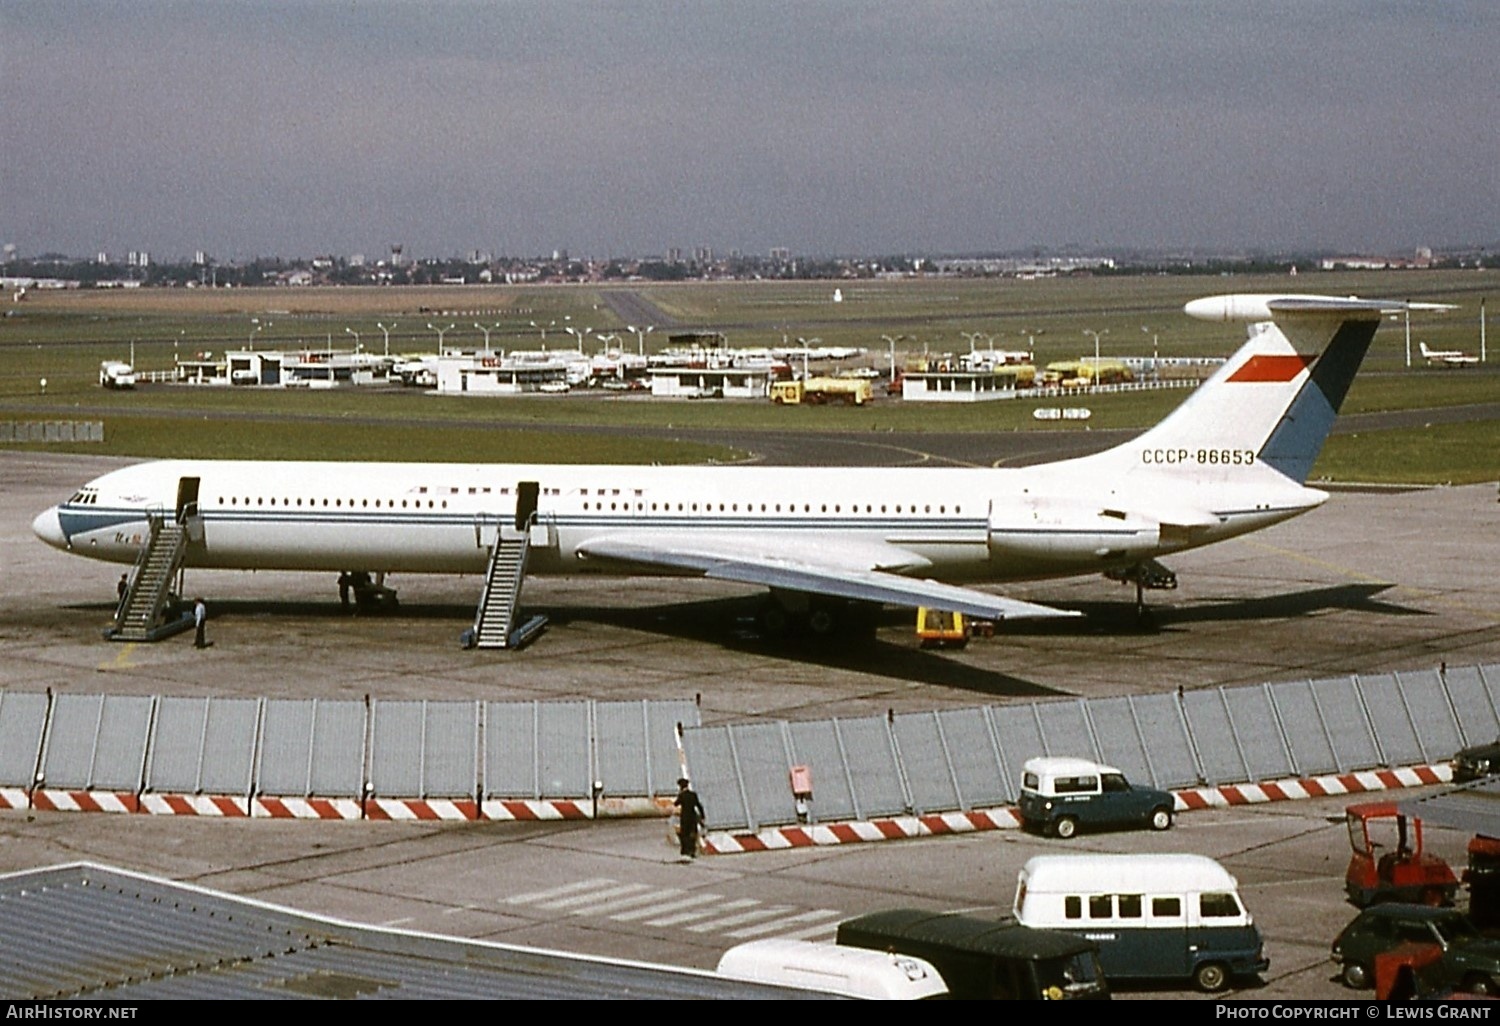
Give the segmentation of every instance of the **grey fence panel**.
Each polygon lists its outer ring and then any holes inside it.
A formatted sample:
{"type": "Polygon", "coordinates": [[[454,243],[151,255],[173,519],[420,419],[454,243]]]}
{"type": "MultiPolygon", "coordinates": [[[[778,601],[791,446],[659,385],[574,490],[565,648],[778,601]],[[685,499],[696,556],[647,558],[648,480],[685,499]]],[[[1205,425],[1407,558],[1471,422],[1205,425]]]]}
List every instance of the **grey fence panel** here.
{"type": "Polygon", "coordinates": [[[967,810],[1004,804],[1013,797],[1014,785],[1006,771],[985,711],[981,709],[940,710],[936,716],[945,741],[949,760],[956,779],[960,809],[967,810]]]}
{"type": "Polygon", "coordinates": [[[153,698],[141,696],[60,695],[55,698],[43,769],[45,787],[57,789],[97,789],[135,792],[142,782],[153,698]]]}
{"type": "Polygon", "coordinates": [[[588,702],[549,702],[538,705],[539,764],[542,798],[578,798],[590,796],[592,792],[593,762],[591,755],[591,710],[588,702]]]}
{"type": "Polygon", "coordinates": [[[1249,779],[1247,764],[1235,733],[1235,726],[1231,718],[1224,691],[1219,689],[1188,692],[1183,697],[1183,710],[1189,724],[1201,765],[1205,783],[1214,784],[1245,781],[1249,779]]]}
{"type": "Polygon", "coordinates": [[[365,737],[368,711],[362,701],[318,701],[315,705],[313,721],[313,742],[310,780],[311,796],[328,798],[348,797],[357,798],[363,794],[365,778],[365,737]]]}
{"type": "Polygon", "coordinates": [[[1496,708],[1496,697],[1488,690],[1481,666],[1448,669],[1444,675],[1447,692],[1456,713],[1464,747],[1490,742],[1500,736],[1500,715],[1496,708]]]}
{"type": "MultiPolygon", "coordinates": [[[[777,723],[740,724],[729,730],[736,761],[738,784],[745,802],[748,822],[754,828],[767,824],[787,823],[795,820],[795,810],[792,802],[788,780],[790,765],[788,725],[777,723]]],[[[816,776],[814,782],[815,799],[821,809],[823,803],[818,794],[822,786],[816,776]]]]}
{"type": "Polygon", "coordinates": [[[312,736],[313,704],[311,700],[272,700],[266,701],[256,775],[256,789],[259,794],[304,797],[310,794],[309,785],[312,736]]]}
{"type": "Polygon", "coordinates": [[[1312,688],[1312,681],[1273,684],[1269,690],[1289,746],[1295,774],[1303,776],[1325,774],[1337,771],[1338,763],[1331,736],[1312,688]]]}
{"type": "Polygon", "coordinates": [[[476,796],[479,776],[480,710],[478,703],[467,701],[427,702],[424,796],[453,798],[476,796]]]}
{"type": "Polygon", "coordinates": [[[1408,710],[1395,677],[1391,674],[1359,675],[1358,686],[1364,706],[1374,727],[1380,749],[1380,765],[1391,766],[1419,761],[1424,757],[1408,710]]]}
{"type": "Polygon", "coordinates": [[[258,738],[263,699],[215,698],[210,701],[205,732],[205,744],[199,787],[202,793],[225,795],[248,795],[253,787],[256,743],[258,738]]]}
{"type": "Polygon", "coordinates": [[[43,693],[21,693],[0,691],[0,786],[28,788],[32,785],[47,723],[48,696],[43,693]]]}
{"type": "Polygon", "coordinates": [[[685,728],[696,726],[699,718],[697,707],[691,702],[601,702],[594,705],[596,778],[602,784],[604,793],[612,796],[649,797],[675,794],[675,781],[681,773],[676,737],[676,723],[681,722],[685,728]]]}
{"type": "Polygon", "coordinates": [[[478,776],[479,707],[473,702],[384,701],[371,704],[370,782],[375,796],[401,798],[466,797],[475,795],[478,776]]]}
{"type": "Polygon", "coordinates": [[[1355,678],[1346,676],[1311,681],[1309,686],[1328,729],[1337,772],[1343,773],[1379,765],[1381,761],[1380,750],[1365,711],[1363,700],[1355,678]]]}
{"type": "Polygon", "coordinates": [[[683,743],[690,778],[704,805],[706,822],[711,829],[722,830],[758,829],[760,825],[751,818],[745,788],[740,776],[731,730],[727,727],[705,727],[684,732],[683,743]]]}
{"type": "Polygon", "coordinates": [[[257,793],[286,797],[359,798],[363,793],[366,710],[362,702],[311,700],[268,700],[265,707],[257,779],[257,793]]]}
{"type": "MultiPolygon", "coordinates": [[[[791,766],[806,766],[811,776],[813,798],[809,807],[810,818],[819,821],[859,818],[859,807],[850,774],[850,767],[842,747],[840,732],[835,721],[796,722],[785,725],[789,764],[780,779],[777,795],[784,803],[784,814],[796,819],[795,805],[788,773],[791,766]]],[[[767,804],[756,807],[762,822],[770,822],[769,816],[773,806],[767,804]]]]}
{"type": "Polygon", "coordinates": [[[1411,672],[1398,672],[1395,676],[1416,733],[1418,746],[1424,760],[1429,763],[1450,758],[1456,751],[1464,746],[1456,718],[1441,677],[1435,669],[1411,672]]]}
{"type": "Polygon", "coordinates": [[[1156,787],[1166,789],[1195,786],[1199,781],[1199,769],[1191,738],[1188,734],[1182,713],[1181,700],[1175,693],[1134,696],[1129,699],[1130,711],[1139,734],[1143,740],[1145,757],[1150,767],[1150,775],[1142,780],[1156,787]]]}
{"type": "Polygon", "coordinates": [[[1225,688],[1224,694],[1239,745],[1246,758],[1250,781],[1282,778],[1294,775],[1291,760],[1267,686],[1225,688]]]}
{"type": "Polygon", "coordinates": [[[485,704],[484,771],[481,794],[485,798],[538,799],[541,793],[538,758],[538,703],[489,702],[485,704]]]}
{"type": "Polygon", "coordinates": [[[908,797],[885,716],[849,720],[835,720],[850,769],[850,776],[862,818],[909,812],[908,797]]]}
{"type": "Polygon", "coordinates": [[[1087,712],[1087,705],[1083,700],[1037,703],[1036,712],[1045,747],[1038,754],[1095,759],[1099,757],[1096,741],[1090,729],[1087,712]]]}
{"type": "Polygon", "coordinates": [[[617,703],[598,703],[594,708],[596,769],[595,778],[605,793],[612,795],[643,795],[651,793],[648,784],[651,740],[648,731],[648,710],[645,702],[617,703]]]}
{"type": "Polygon", "coordinates": [[[912,811],[918,814],[930,812],[963,808],[964,804],[959,792],[948,746],[935,712],[895,716],[891,726],[912,802],[912,811]]]}
{"type": "Polygon", "coordinates": [[[1086,707],[1091,723],[1093,736],[1098,740],[1101,761],[1119,769],[1133,782],[1146,782],[1154,779],[1141,736],[1128,697],[1111,697],[1089,701],[1086,707]]]}
{"type": "Polygon", "coordinates": [[[188,698],[163,696],[158,701],[157,716],[145,781],[145,791],[159,793],[197,793],[199,789],[199,772],[203,761],[209,698],[188,698]]]}
{"type": "Polygon", "coordinates": [[[1017,797],[1024,764],[1028,759],[1046,754],[1039,721],[1036,714],[1037,705],[994,707],[990,708],[990,718],[1001,749],[1004,778],[1009,787],[1009,796],[1013,800],[1017,797]]]}

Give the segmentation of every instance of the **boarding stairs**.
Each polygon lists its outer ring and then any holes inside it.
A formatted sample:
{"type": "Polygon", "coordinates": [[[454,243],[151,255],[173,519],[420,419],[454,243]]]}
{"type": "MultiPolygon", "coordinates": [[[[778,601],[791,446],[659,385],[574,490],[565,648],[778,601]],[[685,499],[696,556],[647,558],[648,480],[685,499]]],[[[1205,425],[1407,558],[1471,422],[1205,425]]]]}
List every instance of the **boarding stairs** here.
{"type": "Polygon", "coordinates": [[[191,627],[192,617],[188,614],[168,619],[166,613],[173,597],[171,585],[182,564],[188,543],[188,528],[186,524],[159,514],[149,516],[150,536],[137,560],[126,591],[117,608],[113,627],[105,633],[113,641],[154,641],[191,627]]]}
{"type": "Polygon", "coordinates": [[[529,523],[527,528],[517,530],[501,527],[497,534],[471,635],[473,647],[493,649],[517,649],[532,639],[546,624],[545,616],[534,616],[519,624],[519,598],[524,579],[530,544],[529,523]]]}

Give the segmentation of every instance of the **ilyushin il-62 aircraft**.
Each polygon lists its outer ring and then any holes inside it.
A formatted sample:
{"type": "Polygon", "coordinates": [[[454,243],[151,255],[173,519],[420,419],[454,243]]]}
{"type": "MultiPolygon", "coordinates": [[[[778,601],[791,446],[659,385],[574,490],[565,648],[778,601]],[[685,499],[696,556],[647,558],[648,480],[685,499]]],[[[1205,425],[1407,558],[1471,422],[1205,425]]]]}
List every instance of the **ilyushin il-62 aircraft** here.
{"type": "Polygon", "coordinates": [[[768,587],[761,620],[768,633],[790,629],[829,634],[880,605],[941,610],[989,620],[1074,616],[1078,613],[989,593],[981,585],[1101,573],[1140,584],[1165,569],[1155,560],[1271,526],[1323,504],[1330,496],[1305,482],[1384,313],[1440,305],[1306,295],[1232,294],[1193,300],[1184,309],[1193,318],[1250,323],[1247,342],[1165,419],[1131,441],[1092,455],[1023,468],[793,468],[176,460],[141,463],[102,475],[35,518],[33,530],[46,543],[84,557],[136,565],[140,579],[159,535],[176,532],[174,568],[486,575],[479,620],[494,588],[516,596],[523,575],[688,575],[768,587]]]}

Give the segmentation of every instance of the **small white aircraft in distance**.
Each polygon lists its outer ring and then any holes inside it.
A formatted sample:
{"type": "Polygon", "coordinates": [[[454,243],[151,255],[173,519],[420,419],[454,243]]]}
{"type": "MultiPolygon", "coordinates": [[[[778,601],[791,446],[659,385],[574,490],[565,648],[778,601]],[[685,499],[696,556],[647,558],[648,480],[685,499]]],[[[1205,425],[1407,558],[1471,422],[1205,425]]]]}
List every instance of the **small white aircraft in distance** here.
{"type": "Polygon", "coordinates": [[[1479,361],[1478,357],[1458,350],[1431,350],[1424,341],[1419,344],[1422,357],[1430,364],[1451,367],[1461,367],[1477,365],[1479,361]]]}
{"type": "Polygon", "coordinates": [[[531,541],[527,574],[700,576],[770,588],[761,619],[768,633],[799,627],[828,634],[879,604],[941,610],[991,620],[1077,616],[1074,612],[992,594],[977,585],[1102,573],[1141,584],[1169,573],[1154,560],[1267,527],[1320,506],[1330,495],[1304,484],[1384,313],[1449,306],[1308,295],[1234,294],[1192,300],[1184,312],[1206,320],[1251,322],[1248,341],[1174,412],[1132,441],[1089,456],[1023,468],[832,468],[295,462],[178,460],[140,463],[98,477],[34,519],[33,532],[53,547],[94,559],[132,564],[150,539],[152,517],[189,525],[183,567],[377,573],[483,573],[510,523],[531,541]]]}

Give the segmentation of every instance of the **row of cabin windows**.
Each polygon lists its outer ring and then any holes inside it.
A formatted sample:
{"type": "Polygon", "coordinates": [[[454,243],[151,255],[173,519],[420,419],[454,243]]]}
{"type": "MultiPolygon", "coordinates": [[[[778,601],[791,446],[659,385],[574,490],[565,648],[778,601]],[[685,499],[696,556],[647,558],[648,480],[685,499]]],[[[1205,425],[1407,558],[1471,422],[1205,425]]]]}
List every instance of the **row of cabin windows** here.
{"type": "MultiPolygon", "coordinates": [[[[783,513],[783,504],[760,503],[757,510],[762,513],[783,513]]],[[[701,504],[677,502],[675,508],[677,512],[698,512],[701,504]]],[[[717,512],[740,512],[740,503],[717,503],[717,512]]],[[[651,502],[649,506],[651,512],[671,512],[674,504],[651,502]]],[[[916,505],[905,506],[897,504],[893,509],[896,514],[906,513],[915,514],[919,512],[916,505]]],[[[605,503],[584,501],[581,506],[585,510],[593,509],[601,511],[606,508],[605,503]]],[[[621,503],[609,502],[608,510],[631,509],[630,502],[621,503]]],[[[789,503],[784,505],[787,513],[797,513],[797,504],[789,503]]],[[[869,515],[877,512],[874,504],[866,504],[863,511],[869,515]]],[[[802,513],[812,513],[814,508],[812,504],[804,503],[801,508],[802,513]]],[[[703,512],[714,512],[714,503],[702,503],[703,512]]],[[[744,508],[747,513],[756,512],[756,504],[746,503],[744,508]]],[[[637,501],[633,508],[638,511],[645,511],[645,502],[637,501]]],[[[821,504],[817,510],[822,513],[831,512],[828,504],[821,504]]],[[[883,504],[878,507],[878,513],[885,514],[889,512],[888,506],[883,504]]],[[[851,513],[859,514],[860,508],[857,503],[850,506],[851,513]]],[[[842,513],[842,504],[832,506],[832,513],[842,513]]],[[[930,505],[924,505],[921,512],[930,514],[934,508],[930,505]]],[[[939,514],[946,514],[946,504],[937,507],[939,514]]],[[[954,514],[961,514],[961,507],[955,505],[954,514]]]]}
{"type": "MultiPolygon", "coordinates": [[[[1138,894],[1100,894],[1087,896],[1069,895],[1064,897],[1064,917],[1070,920],[1082,920],[1085,901],[1089,920],[1114,919],[1138,920],[1143,918],[1143,896],[1138,894]]],[[[1204,918],[1232,918],[1241,915],[1241,909],[1235,895],[1226,893],[1205,893],[1198,895],[1200,916],[1204,918]]],[[[1150,901],[1152,918],[1180,918],[1182,914],[1182,899],[1177,896],[1151,896],[1150,901]]]]}
{"type": "MultiPolygon", "coordinates": [[[[287,507],[319,506],[326,507],[370,508],[397,508],[397,500],[366,499],[358,500],[351,498],[346,502],[341,498],[306,499],[305,504],[303,498],[281,498],[279,505],[287,507]]],[[[227,499],[221,496],[218,500],[220,505],[239,506],[278,506],[278,499],[274,497],[243,498],[232,496],[227,499]]],[[[423,500],[411,500],[401,499],[398,508],[423,508],[423,500]]],[[[424,508],[447,508],[447,500],[437,500],[427,499],[424,508]]]]}

